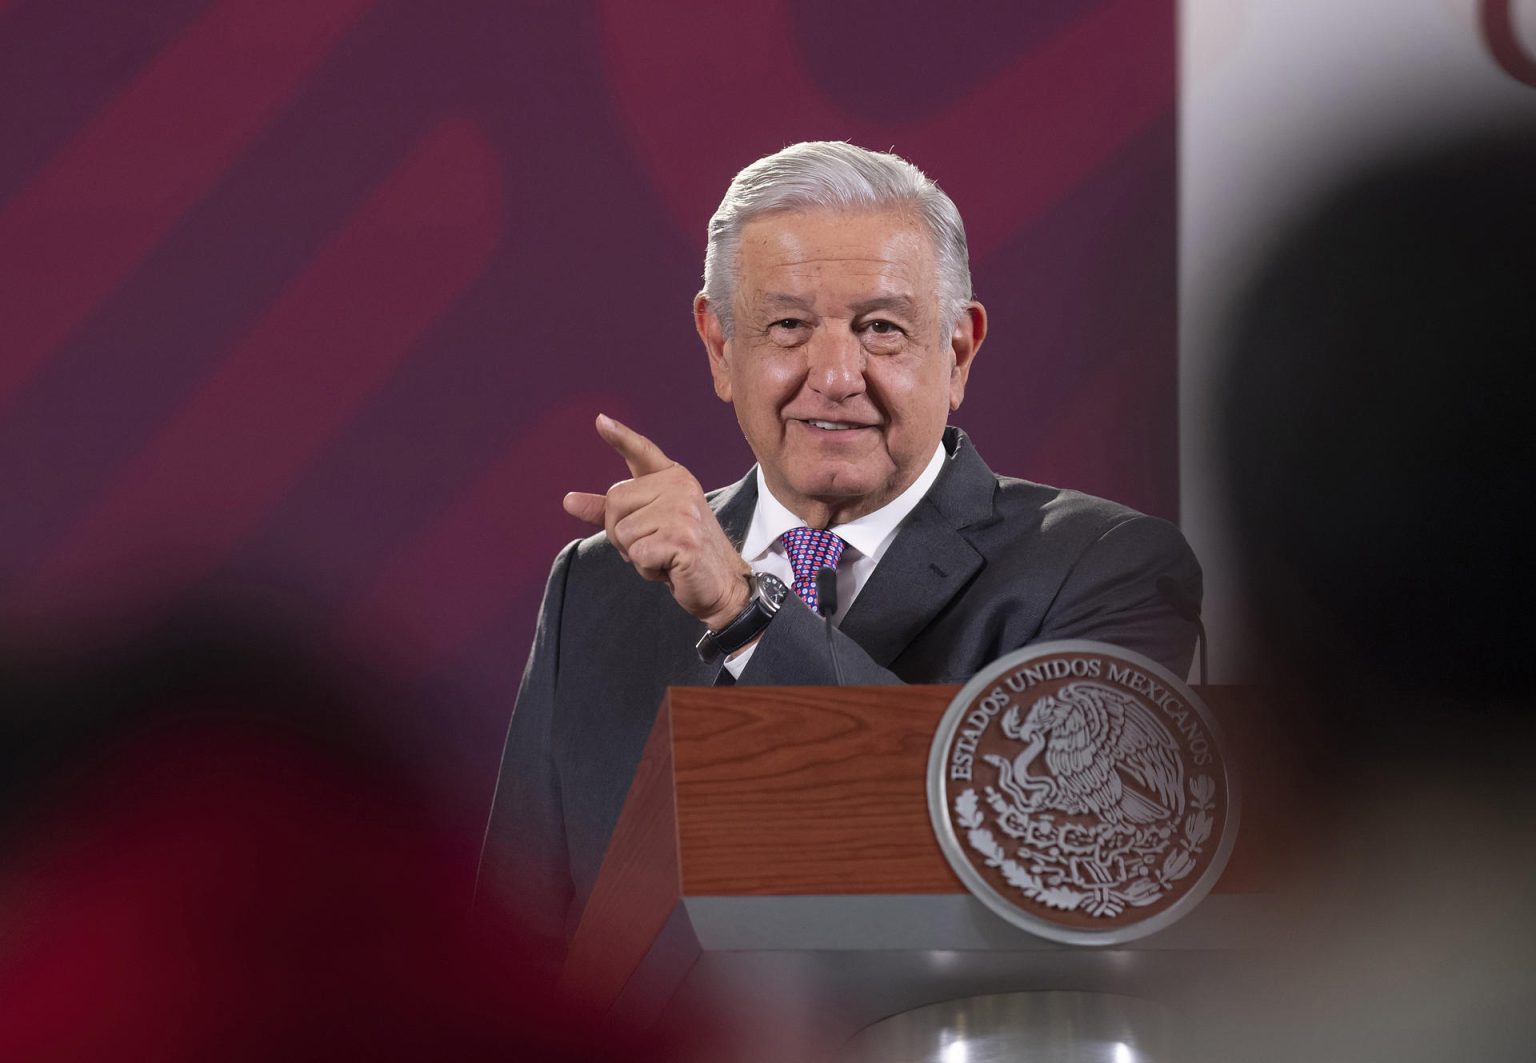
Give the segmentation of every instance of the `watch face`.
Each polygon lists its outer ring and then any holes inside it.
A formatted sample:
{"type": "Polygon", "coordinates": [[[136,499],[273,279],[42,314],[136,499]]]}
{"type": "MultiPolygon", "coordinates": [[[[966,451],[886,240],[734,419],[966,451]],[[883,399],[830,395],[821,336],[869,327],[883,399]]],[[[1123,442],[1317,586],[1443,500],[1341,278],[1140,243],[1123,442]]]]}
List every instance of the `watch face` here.
{"type": "Polygon", "coordinates": [[[759,594],[762,599],[772,610],[776,610],[783,604],[789,593],[788,587],[779,579],[769,574],[757,574],[757,581],[759,594]]]}

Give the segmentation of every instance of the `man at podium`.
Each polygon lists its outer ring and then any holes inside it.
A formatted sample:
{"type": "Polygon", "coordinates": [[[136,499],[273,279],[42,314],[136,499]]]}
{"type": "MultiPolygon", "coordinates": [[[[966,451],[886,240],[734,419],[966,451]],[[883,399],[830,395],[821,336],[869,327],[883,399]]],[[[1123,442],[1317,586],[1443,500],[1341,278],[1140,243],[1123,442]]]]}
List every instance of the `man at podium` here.
{"type": "Polygon", "coordinates": [[[631,474],[604,494],[570,493],[564,508],[603,530],[560,551],[551,573],[530,658],[514,709],[482,862],[480,889],[505,891],[559,951],[589,894],[664,691],[671,685],[961,682],[1003,653],[1040,640],[1090,637],[1141,652],[1184,676],[1193,652],[1201,570],[1176,526],[1108,501],[993,473],[947,416],[958,409],[987,330],[987,312],[972,296],[966,239],[958,209],[933,181],[904,159],[838,142],[797,143],[738,173],[709,224],[704,287],[692,306],[718,397],[731,404],[758,464],[733,486],[706,493],[688,470],[634,429],[602,416],[595,427],[631,474]]]}

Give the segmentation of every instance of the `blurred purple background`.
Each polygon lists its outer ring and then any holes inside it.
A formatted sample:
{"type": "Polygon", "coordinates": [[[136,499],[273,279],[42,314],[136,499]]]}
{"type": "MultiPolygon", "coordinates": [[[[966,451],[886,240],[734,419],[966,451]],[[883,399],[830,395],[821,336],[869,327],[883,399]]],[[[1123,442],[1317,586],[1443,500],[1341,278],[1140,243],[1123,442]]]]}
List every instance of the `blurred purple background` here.
{"type": "Polygon", "coordinates": [[[1177,517],[1174,36],[1172,0],[979,0],[952,8],[931,2],[616,3],[384,0],[0,0],[0,558],[0,616],[13,634],[51,623],[127,624],[181,593],[235,595],[273,609],[386,672],[419,708],[420,757],[469,819],[484,814],[547,570],[557,548],[586,530],[559,509],[565,490],[602,488],[625,473],[590,428],[598,409],[628,420],[712,487],[739,478],[751,461],[729,408],[715,401],[688,308],[700,281],[705,224],[732,174],[754,158],[800,139],[841,138],[903,154],[937,178],[967,217],[977,291],[993,323],[959,423],[996,470],[1104,494],[1169,519],[1177,517]]]}

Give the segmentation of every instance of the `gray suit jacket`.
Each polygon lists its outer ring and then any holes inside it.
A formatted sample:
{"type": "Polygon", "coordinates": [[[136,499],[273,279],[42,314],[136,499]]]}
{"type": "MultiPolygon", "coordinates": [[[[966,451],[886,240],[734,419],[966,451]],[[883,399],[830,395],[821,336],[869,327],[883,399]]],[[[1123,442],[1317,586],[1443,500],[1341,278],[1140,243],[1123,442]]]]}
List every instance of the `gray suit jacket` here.
{"type": "MultiPolygon", "coordinates": [[[[1046,639],[1091,638],[1122,645],[1186,675],[1194,645],[1195,625],[1180,618],[1154,587],[1160,577],[1171,576],[1198,601],[1201,570],[1176,526],[1102,499],[993,474],[959,430],[946,430],[947,465],[933,487],[911,514],[833,636],[847,684],[961,682],[1006,652],[1046,639]]],[[[721,666],[702,663],[693,650],[702,626],[673,602],[665,585],[643,581],[600,534],[568,545],[554,562],[529,660],[512,718],[482,861],[480,889],[503,891],[558,950],[590,893],[663,693],[668,686],[714,684],[721,666]]],[[[835,680],[822,622],[792,596],[768,626],[739,682],[755,684],[832,684],[835,680]]],[[[755,476],[709,496],[724,530],[737,543],[744,537],[756,503],[755,476]]]]}

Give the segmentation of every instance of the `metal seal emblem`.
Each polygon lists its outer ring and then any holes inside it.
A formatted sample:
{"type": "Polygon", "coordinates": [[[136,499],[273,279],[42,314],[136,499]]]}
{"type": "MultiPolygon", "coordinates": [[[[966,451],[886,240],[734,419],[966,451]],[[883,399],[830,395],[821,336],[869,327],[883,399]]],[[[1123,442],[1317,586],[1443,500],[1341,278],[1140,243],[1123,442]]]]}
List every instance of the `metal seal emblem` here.
{"type": "Polygon", "coordinates": [[[929,809],[940,847],[967,889],[999,916],[1038,936],[1074,945],[1114,945],[1145,936],[1173,924],[1203,899],[1222,872],[1235,840],[1240,808],[1236,779],[1227,767],[1221,734],[1207,707],[1172,673],[1147,657],[1104,643],[1074,640],[1036,644],[1005,656],[975,676],[952,701],[936,732],[928,764],[929,809]]]}

